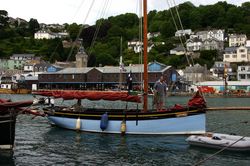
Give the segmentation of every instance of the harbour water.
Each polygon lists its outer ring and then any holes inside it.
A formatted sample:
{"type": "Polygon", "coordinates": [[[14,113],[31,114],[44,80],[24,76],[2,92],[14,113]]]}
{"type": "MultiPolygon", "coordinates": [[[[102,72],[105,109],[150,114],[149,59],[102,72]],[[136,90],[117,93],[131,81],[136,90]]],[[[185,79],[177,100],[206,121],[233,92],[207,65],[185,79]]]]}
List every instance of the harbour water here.
{"type": "MultiPolygon", "coordinates": [[[[16,129],[16,134],[15,147],[13,153],[7,152],[0,152],[0,165],[17,165],[21,166],[30,165],[115,165],[131,165],[135,166],[140,165],[193,165],[202,160],[207,158],[216,152],[216,150],[190,147],[185,140],[188,136],[154,136],[132,135],[126,135],[124,138],[119,135],[109,134],[103,134],[80,132],[80,133],[51,126],[48,122],[46,118],[39,117],[33,118],[27,115],[20,115],[17,120],[16,129]]],[[[224,133],[233,133],[239,135],[250,136],[250,111],[243,111],[221,111],[207,112],[207,130],[210,131],[224,133]]],[[[250,161],[250,156],[248,153],[228,152],[222,152],[202,164],[205,165],[231,165],[240,166],[249,165],[250,161]]],[[[208,106],[250,106],[250,98],[207,98],[208,106]]],[[[169,97],[166,102],[168,106],[178,103],[183,104],[187,102],[188,97],[169,97]]],[[[15,101],[26,99],[33,99],[32,95],[0,95],[0,98],[10,98],[15,101]]],[[[96,102],[92,102],[84,101],[83,103],[88,106],[97,107],[100,105],[96,102]]],[[[114,106],[114,103],[106,102],[100,103],[109,107],[114,106]]],[[[124,103],[115,102],[115,107],[123,107],[124,103]]],[[[71,104],[68,100],[65,104],[71,104]]],[[[132,107],[133,105],[127,105],[132,107]]]]}

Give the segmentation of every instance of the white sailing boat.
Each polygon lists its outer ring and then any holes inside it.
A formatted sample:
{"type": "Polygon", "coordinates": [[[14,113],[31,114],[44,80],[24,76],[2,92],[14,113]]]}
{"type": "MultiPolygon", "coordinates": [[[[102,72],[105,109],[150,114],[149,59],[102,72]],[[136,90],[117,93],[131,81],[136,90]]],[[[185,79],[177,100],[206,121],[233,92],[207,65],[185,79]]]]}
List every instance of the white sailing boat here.
{"type": "MultiPolygon", "coordinates": [[[[189,102],[186,106],[175,105],[171,108],[162,110],[158,112],[154,109],[148,109],[148,66],[147,51],[143,51],[144,64],[143,75],[144,90],[143,95],[143,109],[139,109],[137,108],[128,110],[124,109],[109,109],[105,108],[101,109],[85,108],[79,111],[77,110],[71,110],[67,107],[57,106],[44,108],[45,113],[50,122],[57,126],[67,129],[91,132],[109,133],[138,134],[198,134],[205,133],[206,120],[205,115],[205,111],[206,103],[202,96],[197,93],[189,102]]],[[[33,93],[35,94],[47,96],[52,96],[56,98],[71,99],[108,100],[113,100],[111,101],[119,100],[131,102],[140,102],[140,97],[131,95],[127,92],[122,91],[118,92],[104,91],[95,91],[63,90],[61,91],[40,91],[33,93]]],[[[144,15],[143,20],[143,50],[147,50],[148,43],[147,36],[147,0],[143,0],[143,11],[144,15]]]]}

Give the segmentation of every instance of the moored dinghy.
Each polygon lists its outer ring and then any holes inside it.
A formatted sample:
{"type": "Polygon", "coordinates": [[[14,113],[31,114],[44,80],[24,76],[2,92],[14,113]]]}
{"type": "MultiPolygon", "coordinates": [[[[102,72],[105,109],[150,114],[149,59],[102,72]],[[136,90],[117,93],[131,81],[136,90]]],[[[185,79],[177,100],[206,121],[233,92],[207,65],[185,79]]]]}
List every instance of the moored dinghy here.
{"type": "Polygon", "coordinates": [[[238,151],[250,151],[250,137],[239,136],[235,135],[224,134],[216,133],[207,133],[203,135],[192,135],[187,138],[186,141],[191,145],[202,147],[213,148],[217,149],[221,149],[225,148],[225,150],[238,151]]]}

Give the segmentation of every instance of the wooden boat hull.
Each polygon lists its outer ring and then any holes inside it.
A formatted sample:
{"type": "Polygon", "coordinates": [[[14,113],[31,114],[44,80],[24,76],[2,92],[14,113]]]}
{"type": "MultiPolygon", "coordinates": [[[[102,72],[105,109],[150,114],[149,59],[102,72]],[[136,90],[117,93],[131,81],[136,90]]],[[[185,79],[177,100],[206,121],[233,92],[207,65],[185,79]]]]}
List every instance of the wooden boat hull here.
{"type": "Polygon", "coordinates": [[[1,89],[0,87],[0,94],[30,94],[31,92],[31,90],[27,89],[18,89],[14,90],[10,89],[1,89]]]}
{"type": "Polygon", "coordinates": [[[55,125],[67,129],[85,131],[91,132],[106,133],[114,133],[118,134],[121,133],[121,123],[124,122],[126,123],[126,134],[201,134],[205,133],[205,121],[206,123],[205,113],[203,110],[199,110],[195,110],[183,111],[167,111],[159,112],[139,113],[135,111],[127,112],[123,112],[103,110],[91,110],[84,112],[70,112],[56,111],[52,112],[48,111],[45,111],[50,122],[55,125]],[[108,112],[108,119],[109,118],[107,127],[104,131],[100,127],[102,113],[108,112]],[[81,128],[76,129],[77,124],[81,128]]]}
{"type": "Polygon", "coordinates": [[[193,135],[187,138],[186,140],[190,145],[202,147],[212,148],[216,149],[220,149],[225,148],[225,150],[236,151],[250,151],[250,137],[248,137],[238,136],[225,134],[213,133],[214,134],[206,135],[200,135],[202,136],[193,135]]]}
{"type": "Polygon", "coordinates": [[[1,133],[0,142],[0,149],[12,149],[14,145],[15,135],[15,130],[16,118],[16,114],[10,112],[10,114],[0,115],[0,129],[1,133]]]}

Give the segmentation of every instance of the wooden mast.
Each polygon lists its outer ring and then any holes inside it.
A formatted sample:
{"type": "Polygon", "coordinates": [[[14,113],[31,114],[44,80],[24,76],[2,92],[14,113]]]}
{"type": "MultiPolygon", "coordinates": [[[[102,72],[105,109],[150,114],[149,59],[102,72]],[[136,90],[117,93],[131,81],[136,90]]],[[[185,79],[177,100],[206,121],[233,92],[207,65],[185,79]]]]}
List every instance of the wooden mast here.
{"type": "Polygon", "coordinates": [[[148,108],[148,64],[147,49],[148,45],[147,34],[147,0],[143,0],[143,54],[144,72],[143,76],[144,84],[144,100],[143,111],[146,112],[147,112],[148,108]]]}

